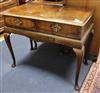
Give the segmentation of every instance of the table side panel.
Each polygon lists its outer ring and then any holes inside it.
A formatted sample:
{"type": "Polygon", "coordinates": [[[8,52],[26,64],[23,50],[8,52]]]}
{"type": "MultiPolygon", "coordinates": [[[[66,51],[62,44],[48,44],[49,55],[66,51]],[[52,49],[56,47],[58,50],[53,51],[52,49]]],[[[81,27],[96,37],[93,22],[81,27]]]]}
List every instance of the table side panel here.
{"type": "Polygon", "coordinates": [[[85,25],[85,26],[82,27],[81,34],[81,38],[82,38],[91,25],[92,23],[93,25],[93,16],[92,16],[85,25]]]}

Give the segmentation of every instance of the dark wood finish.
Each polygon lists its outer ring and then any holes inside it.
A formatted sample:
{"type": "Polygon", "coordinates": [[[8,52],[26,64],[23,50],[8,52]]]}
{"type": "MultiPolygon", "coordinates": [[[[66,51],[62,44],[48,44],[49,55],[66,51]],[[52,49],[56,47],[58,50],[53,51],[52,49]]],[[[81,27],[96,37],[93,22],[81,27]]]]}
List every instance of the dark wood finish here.
{"type": "MultiPolygon", "coordinates": [[[[62,6],[54,6],[48,5],[41,3],[31,3],[33,2],[26,4],[9,10],[4,13],[5,25],[6,25],[5,30],[6,33],[13,33],[23,35],[28,37],[36,41],[41,41],[53,43],[60,44],[65,46],[72,47],[74,51],[75,51],[77,64],[76,69],[75,90],[79,90],[78,82],[81,65],[84,57],[85,51],[85,44],[90,33],[93,28],[93,22],[92,20],[93,10],[85,8],[66,6],[60,7],[62,6]],[[28,23],[29,21],[29,25],[24,23],[28,23]],[[73,15],[72,13],[73,11],[73,15]],[[11,19],[8,19],[9,18],[11,19]]],[[[7,42],[6,38],[5,39],[7,42]]],[[[32,41],[31,42],[32,44],[32,41]]]]}
{"type": "Polygon", "coordinates": [[[11,66],[14,68],[16,66],[16,62],[15,58],[12,47],[10,39],[10,34],[5,33],[4,36],[5,40],[10,52],[13,59],[13,64],[11,66]]]}
{"type": "Polygon", "coordinates": [[[30,39],[31,50],[34,50],[33,45],[32,39],[30,39]]]}
{"type": "Polygon", "coordinates": [[[33,42],[31,38],[30,40],[31,50],[33,50],[37,49],[37,43],[38,42],[34,41],[35,46],[33,48],[33,42]]]}
{"type": "Polygon", "coordinates": [[[74,51],[76,55],[77,64],[76,65],[76,69],[77,67],[76,71],[75,84],[75,89],[78,90],[80,89],[78,83],[79,75],[81,67],[81,65],[83,61],[85,48],[84,45],[81,50],[79,49],[73,48],[74,51]]]}

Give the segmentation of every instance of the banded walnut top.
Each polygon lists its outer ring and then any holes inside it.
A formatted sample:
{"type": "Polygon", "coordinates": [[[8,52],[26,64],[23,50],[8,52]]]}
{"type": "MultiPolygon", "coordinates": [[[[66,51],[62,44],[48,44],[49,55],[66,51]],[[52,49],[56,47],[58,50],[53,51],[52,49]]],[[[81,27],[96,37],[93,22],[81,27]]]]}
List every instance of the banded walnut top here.
{"type": "Polygon", "coordinates": [[[20,6],[17,6],[8,10],[3,13],[3,15],[9,16],[20,17],[34,19],[42,20],[47,21],[52,21],[54,22],[67,24],[79,26],[84,26],[92,15],[93,10],[89,9],[76,7],[68,6],[59,6],[51,5],[40,3],[35,3],[31,2],[20,6]]]}

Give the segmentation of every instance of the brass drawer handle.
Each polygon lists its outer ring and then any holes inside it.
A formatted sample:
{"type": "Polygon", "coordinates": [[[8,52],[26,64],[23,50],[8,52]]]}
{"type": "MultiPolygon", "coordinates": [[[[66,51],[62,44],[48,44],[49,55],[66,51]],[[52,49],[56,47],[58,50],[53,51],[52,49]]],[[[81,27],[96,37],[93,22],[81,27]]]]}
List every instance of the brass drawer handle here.
{"type": "Polygon", "coordinates": [[[60,25],[56,23],[57,24],[53,24],[52,23],[51,28],[54,32],[58,32],[62,29],[60,25]]]}
{"type": "Polygon", "coordinates": [[[22,25],[22,21],[21,20],[17,18],[15,22],[16,24],[16,26],[21,26],[22,25]]]}

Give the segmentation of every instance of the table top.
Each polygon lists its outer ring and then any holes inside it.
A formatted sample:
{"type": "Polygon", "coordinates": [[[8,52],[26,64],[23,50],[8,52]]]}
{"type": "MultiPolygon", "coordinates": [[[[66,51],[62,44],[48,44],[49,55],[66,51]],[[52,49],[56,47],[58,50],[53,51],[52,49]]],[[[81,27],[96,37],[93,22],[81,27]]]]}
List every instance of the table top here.
{"type": "Polygon", "coordinates": [[[82,8],[78,7],[66,6],[68,5],[64,6],[51,5],[44,3],[45,4],[41,3],[37,3],[32,2],[19,6],[14,7],[4,12],[3,15],[9,16],[20,17],[34,19],[42,20],[47,21],[51,21],[61,23],[75,25],[80,26],[84,26],[89,19],[92,15],[93,11],[93,9],[82,8]]]}

